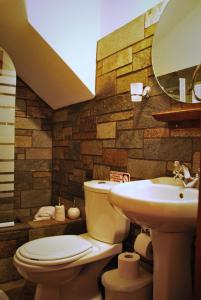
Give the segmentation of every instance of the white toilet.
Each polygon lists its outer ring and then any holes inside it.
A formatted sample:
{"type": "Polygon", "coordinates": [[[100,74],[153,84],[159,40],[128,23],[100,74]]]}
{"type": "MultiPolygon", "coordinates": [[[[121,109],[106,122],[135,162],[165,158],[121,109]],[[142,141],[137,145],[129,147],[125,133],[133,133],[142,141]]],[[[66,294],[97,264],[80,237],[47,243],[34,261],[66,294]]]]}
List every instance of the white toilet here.
{"type": "Polygon", "coordinates": [[[122,242],[126,237],[128,233],[130,224],[128,219],[115,207],[110,204],[108,200],[108,194],[112,185],[117,184],[113,182],[95,181],[84,182],[87,233],[80,235],[68,235],[47,237],[31,241],[18,248],[14,257],[14,263],[18,271],[24,278],[37,284],[35,300],[42,300],[46,299],[51,300],[79,300],[102,299],[98,287],[98,280],[104,267],[111,259],[115,255],[122,251],[122,242]]]}

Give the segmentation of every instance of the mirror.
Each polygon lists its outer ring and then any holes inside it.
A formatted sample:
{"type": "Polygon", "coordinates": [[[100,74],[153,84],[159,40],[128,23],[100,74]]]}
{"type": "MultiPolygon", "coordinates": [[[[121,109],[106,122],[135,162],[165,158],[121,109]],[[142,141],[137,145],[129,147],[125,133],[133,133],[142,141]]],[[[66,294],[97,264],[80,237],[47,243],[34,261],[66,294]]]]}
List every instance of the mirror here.
{"type": "Polygon", "coordinates": [[[195,70],[193,77],[193,81],[192,83],[194,96],[197,100],[201,101],[201,63],[200,66],[199,64],[195,70]]]}
{"type": "Polygon", "coordinates": [[[201,101],[201,68],[197,68],[201,63],[201,39],[200,35],[201,21],[201,0],[169,0],[169,1],[162,14],[159,21],[156,32],[154,36],[152,48],[152,61],[154,73],[159,84],[165,93],[176,100],[188,103],[195,103],[201,101]]]}

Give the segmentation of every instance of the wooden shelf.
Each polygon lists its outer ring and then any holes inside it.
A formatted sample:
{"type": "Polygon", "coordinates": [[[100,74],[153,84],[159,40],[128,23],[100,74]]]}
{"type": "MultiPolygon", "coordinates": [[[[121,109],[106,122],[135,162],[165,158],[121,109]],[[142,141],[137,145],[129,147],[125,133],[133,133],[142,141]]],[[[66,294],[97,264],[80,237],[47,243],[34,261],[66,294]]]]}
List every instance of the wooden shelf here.
{"type": "Polygon", "coordinates": [[[201,118],[201,107],[197,108],[189,108],[177,110],[173,110],[165,111],[159,113],[155,113],[151,115],[156,119],[156,120],[166,122],[181,122],[187,120],[200,120],[201,118]]]}

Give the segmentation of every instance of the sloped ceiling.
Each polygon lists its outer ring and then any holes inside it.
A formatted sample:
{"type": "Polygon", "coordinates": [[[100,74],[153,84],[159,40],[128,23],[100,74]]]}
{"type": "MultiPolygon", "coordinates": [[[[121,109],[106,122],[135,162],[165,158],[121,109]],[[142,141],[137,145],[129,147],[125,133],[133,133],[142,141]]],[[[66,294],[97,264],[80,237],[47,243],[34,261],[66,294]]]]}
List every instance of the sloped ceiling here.
{"type": "Polygon", "coordinates": [[[17,73],[36,93],[54,109],[69,105],[75,103],[91,99],[95,96],[70,68],[32,27],[28,22],[27,17],[25,3],[23,0],[14,0],[10,1],[6,0],[0,0],[0,44],[8,53],[12,59],[15,65],[17,73]]]}
{"type": "Polygon", "coordinates": [[[109,33],[133,19],[161,0],[140,0],[128,0],[116,2],[116,0],[68,0],[0,0],[0,46],[6,50],[12,59],[15,65],[17,73],[42,99],[54,109],[56,109],[76,103],[92,99],[95,94],[96,41],[104,35],[109,33]]]}

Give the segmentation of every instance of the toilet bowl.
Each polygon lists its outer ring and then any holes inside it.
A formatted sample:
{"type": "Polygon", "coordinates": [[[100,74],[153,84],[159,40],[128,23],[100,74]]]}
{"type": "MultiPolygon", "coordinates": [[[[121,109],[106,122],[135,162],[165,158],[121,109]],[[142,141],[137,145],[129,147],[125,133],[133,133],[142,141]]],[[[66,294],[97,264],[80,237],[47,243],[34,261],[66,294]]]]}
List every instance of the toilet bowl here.
{"type": "Polygon", "coordinates": [[[108,200],[108,194],[113,183],[105,182],[98,183],[98,181],[85,182],[85,197],[86,207],[87,233],[80,235],[67,235],[47,237],[31,241],[18,248],[14,257],[14,263],[19,273],[26,279],[37,284],[35,298],[35,300],[65,300],[63,299],[77,300],[102,299],[98,286],[98,280],[104,267],[111,259],[114,255],[119,254],[122,250],[122,240],[127,236],[129,228],[129,220],[117,210],[112,207],[108,200]]]}
{"type": "Polygon", "coordinates": [[[9,300],[8,296],[6,295],[4,291],[0,289],[0,300],[9,300]]]}
{"type": "Polygon", "coordinates": [[[27,243],[30,247],[24,249],[22,245],[17,251],[14,257],[14,263],[19,273],[26,279],[37,284],[37,289],[35,299],[51,299],[57,300],[70,299],[101,299],[98,288],[97,282],[97,278],[100,272],[113,256],[121,252],[122,250],[122,244],[109,244],[95,240],[87,234],[83,234],[79,236],[62,236],[50,237],[53,239],[43,238],[27,243]],[[66,237],[66,242],[68,245],[72,237],[73,243],[78,237],[78,244],[80,243],[84,244],[86,241],[86,250],[82,249],[83,252],[74,256],[69,254],[67,250],[65,255],[65,250],[61,249],[63,252],[58,259],[49,257],[49,253],[47,248],[47,257],[46,259],[44,250],[41,257],[36,258],[36,248],[40,249],[40,243],[43,248],[46,241],[48,246],[54,246],[56,242],[59,245],[63,245],[66,237]],[[88,279],[81,284],[84,275],[88,279]],[[74,283],[73,282],[74,277],[76,279],[74,283]],[[31,246],[33,242],[33,250],[31,246]]]}

